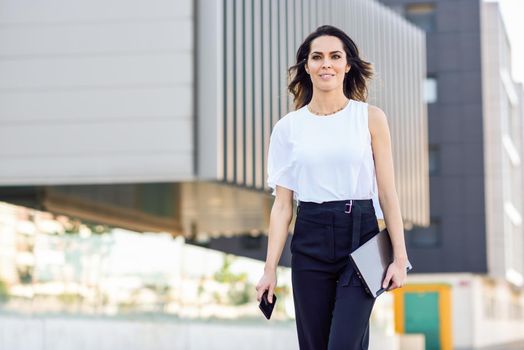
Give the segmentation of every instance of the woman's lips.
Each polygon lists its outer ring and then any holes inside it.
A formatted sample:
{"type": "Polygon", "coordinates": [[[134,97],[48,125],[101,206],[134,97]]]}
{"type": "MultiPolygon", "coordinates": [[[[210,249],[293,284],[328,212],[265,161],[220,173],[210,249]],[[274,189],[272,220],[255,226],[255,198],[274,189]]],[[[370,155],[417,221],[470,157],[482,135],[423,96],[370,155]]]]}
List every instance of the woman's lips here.
{"type": "Polygon", "coordinates": [[[321,74],[320,77],[323,80],[329,80],[334,76],[331,74],[321,74]]]}

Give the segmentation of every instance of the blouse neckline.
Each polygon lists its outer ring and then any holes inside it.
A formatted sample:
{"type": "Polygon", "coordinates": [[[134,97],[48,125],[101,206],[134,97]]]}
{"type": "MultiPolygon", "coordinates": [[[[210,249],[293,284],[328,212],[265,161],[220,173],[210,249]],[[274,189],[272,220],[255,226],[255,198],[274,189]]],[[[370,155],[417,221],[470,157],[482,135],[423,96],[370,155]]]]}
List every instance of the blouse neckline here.
{"type": "Polygon", "coordinates": [[[323,119],[323,118],[327,119],[331,119],[336,117],[342,114],[352,105],[353,101],[352,99],[349,99],[349,101],[343,109],[334,113],[326,115],[321,116],[313,113],[309,110],[308,105],[306,105],[302,108],[305,108],[305,110],[308,116],[318,119],[323,119]]]}

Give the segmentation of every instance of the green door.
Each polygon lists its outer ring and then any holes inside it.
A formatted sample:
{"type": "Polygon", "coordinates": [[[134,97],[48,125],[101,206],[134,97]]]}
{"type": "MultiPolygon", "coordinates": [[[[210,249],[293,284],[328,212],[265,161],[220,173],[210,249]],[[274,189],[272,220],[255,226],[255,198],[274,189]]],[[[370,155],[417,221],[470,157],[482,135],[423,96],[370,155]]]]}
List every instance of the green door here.
{"type": "Polygon", "coordinates": [[[404,301],[405,329],[405,333],[423,333],[425,337],[426,350],[440,350],[439,308],[438,302],[439,300],[438,292],[406,292],[404,295],[404,301]]]}

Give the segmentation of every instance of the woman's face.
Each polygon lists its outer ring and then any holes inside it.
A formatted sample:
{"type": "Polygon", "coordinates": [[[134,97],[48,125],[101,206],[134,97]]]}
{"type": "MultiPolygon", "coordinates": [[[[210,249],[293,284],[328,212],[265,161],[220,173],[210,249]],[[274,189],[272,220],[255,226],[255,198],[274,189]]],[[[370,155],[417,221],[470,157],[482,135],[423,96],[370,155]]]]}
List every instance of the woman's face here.
{"type": "Polygon", "coordinates": [[[337,89],[342,89],[342,85],[346,74],[350,69],[350,65],[347,64],[346,54],[344,50],[342,42],[339,38],[332,36],[320,36],[312,41],[310,45],[310,50],[305,68],[311,79],[314,88],[324,91],[329,91],[337,89]]]}

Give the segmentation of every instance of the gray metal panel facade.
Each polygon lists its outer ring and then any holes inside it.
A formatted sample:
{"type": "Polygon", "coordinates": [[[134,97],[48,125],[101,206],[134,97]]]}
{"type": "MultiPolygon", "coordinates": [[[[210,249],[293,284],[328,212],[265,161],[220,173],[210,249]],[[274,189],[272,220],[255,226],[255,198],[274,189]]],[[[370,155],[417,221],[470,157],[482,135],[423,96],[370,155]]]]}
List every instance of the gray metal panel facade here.
{"type": "MultiPolygon", "coordinates": [[[[322,24],[332,24],[346,31],[355,41],[364,59],[373,62],[376,75],[370,86],[369,102],[382,108],[388,117],[391,130],[397,189],[405,222],[423,225],[429,223],[429,196],[426,110],[422,94],[423,81],[426,75],[425,62],[425,38],[424,33],[381,4],[367,0],[333,0],[328,5],[320,0],[286,0],[244,1],[222,0],[222,16],[199,26],[206,29],[199,41],[200,64],[215,66],[216,58],[220,63],[215,75],[222,84],[216,84],[218,90],[198,95],[198,109],[204,108],[209,113],[199,113],[198,119],[201,125],[216,124],[219,141],[215,143],[202,139],[199,143],[199,159],[206,160],[207,166],[202,163],[198,175],[201,179],[213,179],[252,189],[265,190],[268,141],[272,127],[278,119],[293,109],[292,98],[287,92],[287,68],[292,65],[299,45],[308,34],[322,24]],[[222,52],[207,44],[221,37],[222,52]],[[215,25],[216,31],[208,30],[215,25]]],[[[199,85],[206,84],[216,78],[199,77],[199,85]]],[[[213,11],[213,7],[201,5],[199,12],[213,11]]]]}
{"type": "Polygon", "coordinates": [[[487,272],[485,189],[482,88],[483,82],[481,66],[481,39],[480,0],[462,0],[458,1],[438,0],[425,1],[415,0],[379,0],[402,14],[406,5],[427,3],[434,4],[435,14],[435,29],[427,34],[427,74],[436,78],[437,84],[437,101],[428,105],[428,129],[429,145],[435,150],[436,171],[430,175],[430,196],[431,220],[434,225],[431,229],[418,229],[406,233],[406,241],[409,253],[418,272],[487,272]],[[427,236],[437,241],[424,247],[417,242],[418,239],[425,240],[427,236]]]}
{"type": "Polygon", "coordinates": [[[192,179],[194,151],[193,144],[193,6],[191,0],[177,1],[158,0],[153,4],[140,0],[122,0],[71,2],[62,0],[31,3],[8,0],[1,3],[0,21],[0,185],[73,184],[178,181],[192,179]]]}

